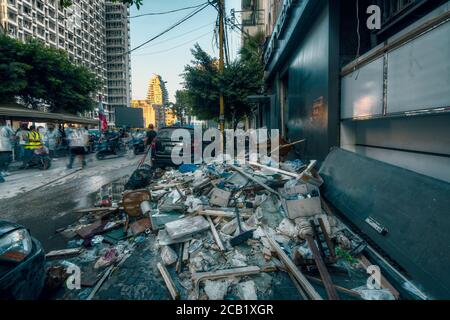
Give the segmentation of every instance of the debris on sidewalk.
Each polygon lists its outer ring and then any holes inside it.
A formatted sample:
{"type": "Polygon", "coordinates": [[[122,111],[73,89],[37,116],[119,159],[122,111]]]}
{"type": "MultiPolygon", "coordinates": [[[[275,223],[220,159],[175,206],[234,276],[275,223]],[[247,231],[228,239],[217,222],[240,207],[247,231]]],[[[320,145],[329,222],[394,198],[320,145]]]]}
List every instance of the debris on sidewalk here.
{"type": "Polygon", "coordinates": [[[157,251],[157,268],[171,298],[202,299],[218,300],[235,297],[245,300],[268,298],[277,291],[276,282],[282,280],[291,284],[291,290],[300,297],[317,300],[342,298],[363,299],[392,298],[385,292],[369,292],[360,288],[352,290],[335,281],[343,275],[335,272],[345,260],[352,273],[359,273],[362,280],[351,287],[361,287],[368,276],[356,259],[363,241],[355,236],[347,233],[339,221],[327,210],[322,210],[323,203],[319,187],[323,181],[314,169],[316,162],[304,163],[299,160],[279,164],[281,169],[271,167],[272,163],[267,161],[264,165],[253,163],[242,166],[214,163],[206,165],[183,166],[176,170],[163,171],[144,168],[132,176],[120,199],[112,200],[117,202],[116,208],[95,208],[78,211],[85,214],[78,222],[66,228],[63,233],[68,239],[68,250],[50,253],[50,257],[63,257],[70,252],[77,253],[78,257],[94,275],[95,282],[108,272],[107,281],[126,255],[131,255],[140,246],[154,246],[157,251]],[[77,245],[81,245],[85,248],[81,252],[77,245]]]}

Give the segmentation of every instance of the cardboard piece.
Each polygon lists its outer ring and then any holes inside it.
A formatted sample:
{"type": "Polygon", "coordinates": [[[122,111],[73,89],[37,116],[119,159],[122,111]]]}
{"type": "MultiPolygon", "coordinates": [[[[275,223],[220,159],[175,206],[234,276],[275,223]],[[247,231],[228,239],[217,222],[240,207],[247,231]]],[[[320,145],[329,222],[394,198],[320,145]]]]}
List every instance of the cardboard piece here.
{"type": "Polygon", "coordinates": [[[217,188],[214,188],[212,194],[210,198],[210,203],[211,205],[215,205],[221,207],[227,207],[228,205],[229,200],[231,196],[231,192],[217,188]]]}
{"type": "Polygon", "coordinates": [[[295,219],[301,217],[309,217],[322,214],[321,200],[320,195],[320,191],[316,186],[308,184],[301,184],[290,188],[286,188],[282,189],[283,194],[288,196],[297,194],[306,195],[314,192],[319,196],[298,200],[286,200],[286,205],[288,213],[288,217],[291,219],[295,219]]]}

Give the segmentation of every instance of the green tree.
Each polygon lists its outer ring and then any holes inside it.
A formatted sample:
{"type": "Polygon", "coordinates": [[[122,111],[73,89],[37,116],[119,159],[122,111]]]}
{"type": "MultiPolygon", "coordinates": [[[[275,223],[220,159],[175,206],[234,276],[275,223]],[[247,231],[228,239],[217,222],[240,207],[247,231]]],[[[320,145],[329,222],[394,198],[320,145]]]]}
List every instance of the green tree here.
{"type": "Polygon", "coordinates": [[[194,58],[190,65],[185,66],[185,71],[183,75],[185,81],[184,85],[190,106],[193,115],[197,116],[200,120],[219,119],[219,98],[222,91],[225,99],[226,113],[225,111],[226,120],[231,121],[234,127],[243,116],[250,114],[252,105],[248,101],[248,96],[261,93],[263,89],[263,80],[264,70],[262,62],[262,52],[261,45],[263,37],[260,35],[248,39],[241,50],[239,58],[225,66],[224,75],[220,73],[218,67],[218,61],[205,52],[197,43],[192,51],[193,57],[194,58]]]}
{"type": "Polygon", "coordinates": [[[35,109],[41,104],[47,104],[52,112],[66,112],[74,114],[92,109],[95,105],[94,100],[90,97],[99,89],[100,83],[92,73],[84,67],[72,64],[64,51],[46,47],[38,41],[32,41],[28,43],[23,43],[5,36],[0,36],[0,79],[0,102],[13,102],[18,97],[27,105],[35,109]]]}
{"type": "Polygon", "coordinates": [[[169,103],[169,107],[171,110],[179,120],[182,126],[183,124],[184,126],[184,122],[185,116],[186,116],[191,114],[190,105],[191,107],[190,98],[187,91],[185,90],[177,90],[175,94],[175,98],[176,102],[174,103],[169,103]]]}

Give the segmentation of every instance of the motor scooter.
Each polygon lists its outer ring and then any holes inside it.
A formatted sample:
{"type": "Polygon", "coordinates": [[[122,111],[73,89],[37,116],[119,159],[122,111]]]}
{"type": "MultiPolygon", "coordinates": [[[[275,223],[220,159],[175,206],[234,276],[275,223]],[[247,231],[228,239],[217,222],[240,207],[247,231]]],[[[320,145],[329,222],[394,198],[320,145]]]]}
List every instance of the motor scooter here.
{"type": "Polygon", "coordinates": [[[98,150],[96,154],[96,158],[99,160],[104,160],[107,156],[114,155],[121,157],[119,156],[124,156],[126,153],[126,148],[124,144],[120,141],[118,142],[116,147],[114,151],[113,144],[114,143],[109,140],[105,139],[100,139],[99,142],[98,150]]]}
{"type": "Polygon", "coordinates": [[[50,169],[52,162],[52,161],[49,155],[49,149],[46,147],[40,147],[42,148],[35,149],[31,158],[27,164],[27,168],[37,168],[41,170],[46,170],[50,169]]]}

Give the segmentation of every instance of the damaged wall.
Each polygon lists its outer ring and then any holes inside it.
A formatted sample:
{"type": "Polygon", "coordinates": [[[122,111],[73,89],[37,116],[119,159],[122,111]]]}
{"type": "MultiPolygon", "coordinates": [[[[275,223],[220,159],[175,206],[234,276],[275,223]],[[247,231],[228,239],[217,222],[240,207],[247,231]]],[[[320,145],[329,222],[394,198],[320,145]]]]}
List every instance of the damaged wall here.
{"type": "Polygon", "coordinates": [[[339,75],[339,2],[333,1],[307,1],[302,3],[301,9],[297,8],[293,15],[301,16],[291,20],[290,30],[280,42],[279,48],[272,61],[267,65],[268,75],[268,85],[277,97],[276,101],[271,110],[271,128],[279,128],[289,140],[294,141],[306,138],[306,143],[296,147],[302,158],[324,160],[331,147],[338,145],[339,75]]]}

